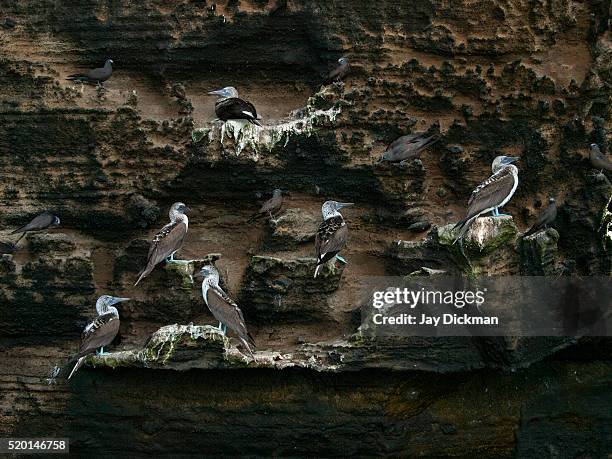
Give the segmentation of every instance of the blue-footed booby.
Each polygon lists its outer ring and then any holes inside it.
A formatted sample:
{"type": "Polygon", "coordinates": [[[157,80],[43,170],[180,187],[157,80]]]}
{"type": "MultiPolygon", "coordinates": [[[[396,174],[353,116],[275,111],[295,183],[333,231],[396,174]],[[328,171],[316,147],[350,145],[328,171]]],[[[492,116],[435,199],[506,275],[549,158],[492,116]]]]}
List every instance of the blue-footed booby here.
{"type": "Polygon", "coordinates": [[[546,228],[555,220],[557,215],[557,210],[556,201],[553,197],[549,197],[548,205],[538,216],[536,222],[523,236],[528,236],[542,229],[546,228]]]}
{"type": "Polygon", "coordinates": [[[327,84],[331,83],[335,81],[339,81],[343,79],[350,71],[350,64],[348,58],[342,57],[337,61],[338,65],[334,69],[329,72],[326,78],[324,83],[327,84]]]}
{"type": "Polygon", "coordinates": [[[202,287],[202,292],[203,298],[209,309],[213,315],[219,322],[219,328],[225,334],[227,328],[235,332],[239,340],[245,347],[253,359],[255,359],[252,350],[256,347],[254,340],[248,331],[246,325],[242,312],[236,303],[223,291],[219,285],[219,274],[216,268],[211,265],[206,265],[202,267],[199,276],[203,278],[202,287]]]}
{"type": "Polygon", "coordinates": [[[248,221],[251,222],[263,215],[268,214],[271,220],[273,220],[273,215],[277,213],[281,210],[283,202],[282,191],[281,189],[275,189],[271,198],[265,202],[264,202],[259,211],[250,217],[248,221]]]}
{"type": "Polygon", "coordinates": [[[111,77],[112,73],[112,64],[114,63],[112,59],[108,59],[102,68],[96,68],[89,71],[85,73],[81,73],[73,74],[67,77],[67,80],[78,81],[84,83],[95,83],[99,85],[103,83],[111,77]]]}
{"type": "Polygon", "coordinates": [[[604,170],[608,171],[612,171],[612,164],[602,153],[598,145],[593,142],[590,146],[590,160],[592,164],[595,168],[600,170],[600,172],[604,170]]]}
{"type": "Polygon", "coordinates": [[[322,206],[323,221],[320,225],[317,232],[315,242],[315,247],[317,255],[317,265],[315,270],[314,277],[316,278],[321,265],[335,257],[346,264],[346,261],[337,254],[346,246],[348,235],[348,228],[339,210],[345,207],[352,206],[354,203],[342,203],[335,201],[326,201],[322,206]]]}
{"type": "Polygon", "coordinates": [[[411,134],[400,137],[391,143],[376,163],[381,163],[385,161],[394,162],[399,162],[402,164],[407,161],[418,156],[423,151],[439,140],[438,135],[428,135],[422,133],[418,134],[411,134]]]}
{"type": "Polygon", "coordinates": [[[209,92],[210,95],[216,95],[220,97],[215,104],[215,112],[218,118],[224,121],[231,120],[246,120],[260,127],[261,125],[257,119],[257,113],[253,104],[238,97],[238,91],[232,86],[209,92]]]}
{"type": "Polygon", "coordinates": [[[85,328],[81,337],[81,344],[78,354],[74,357],[77,361],[73,369],[68,377],[69,380],[73,375],[82,365],[87,355],[94,353],[96,349],[100,348],[99,356],[104,354],[103,348],[114,340],[119,330],[120,323],[118,310],[113,306],[118,303],[130,300],[129,298],[123,298],[104,295],[99,297],[96,303],[96,309],[98,316],[90,323],[85,328]]]}
{"type": "Polygon", "coordinates": [[[169,212],[170,223],[164,226],[153,238],[148,253],[147,263],[144,269],[140,272],[136,285],[153,270],[158,263],[165,259],[169,263],[173,262],[178,263],[187,262],[183,260],[174,260],[174,255],[182,246],[188,230],[188,218],[186,213],[189,209],[185,204],[178,202],[172,205],[169,212]]]}
{"type": "Polygon", "coordinates": [[[493,175],[476,187],[473,191],[468,202],[468,209],[464,218],[455,225],[454,229],[459,228],[459,233],[453,243],[456,243],[465,233],[476,218],[485,213],[492,211],[493,216],[500,216],[498,209],[504,206],[511,199],[515,192],[518,185],[518,170],[516,166],[511,164],[519,159],[519,157],[499,156],[494,159],[492,166],[493,175]]]}
{"type": "Polygon", "coordinates": [[[10,233],[15,234],[22,233],[20,237],[17,239],[16,244],[30,231],[40,231],[60,224],[60,219],[54,215],[49,212],[45,211],[32,219],[29,223],[18,229],[10,233]]]}

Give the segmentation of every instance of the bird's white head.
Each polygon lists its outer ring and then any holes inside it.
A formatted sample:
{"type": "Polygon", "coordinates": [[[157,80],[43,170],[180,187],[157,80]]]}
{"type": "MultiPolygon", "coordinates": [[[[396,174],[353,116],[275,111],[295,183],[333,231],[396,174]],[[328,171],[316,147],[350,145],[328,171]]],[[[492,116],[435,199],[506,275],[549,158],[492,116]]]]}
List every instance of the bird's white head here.
{"type": "Polygon", "coordinates": [[[219,281],[219,275],[218,271],[214,266],[210,265],[205,265],[200,269],[199,277],[203,278],[203,283],[215,285],[218,285],[219,281]]]}
{"type": "Polygon", "coordinates": [[[105,65],[110,66],[115,63],[114,62],[112,59],[107,59],[105,63],[105,65]]]}
{"type": "Polygon", "coordinates": [[[169,217],[172,222],[178,220],[182,220],[187,217],[185,214],[190,210],[184,203],[180,202],[175,202],[171,207],[169,213],[169,217]]]}
{"type": "Polygon", "coordinates": [[[505,156],[502,155],[495,158],[492,164],[492,168],[493,174],[502,168],[515,162],[519,159],[519,157],[505,156]]]}
{"type": "Polygon", "coordinates": [[[115,297],[108,295],[103,295],[98,298],[96,305],[96,310],[99,315],[105,314],[111,312],[118,316],[118,312],[114,305],[118,303],[130,300],[130,298],[115,297]]]}
{"type": "Polygon", "coordinates": [[[353,206],[353,203],[343,203],[335,201],[326,201],[322,206],[322,211],[323,219],[326,220],[332,217],[341,216],[339,210],[345,207],[353,206]]]}
{"type": "Polygon", "coordinates": [[[225,87],[221,89],[213,91],[211,91],[207,94],[213,95],[216,95],[224,99],[238,97],[238,92],[235,87],[230,86],[229,87],[225,87]]]}
{"type": "Polygon", "coordinates": [[[347,57],[340,57],[342,58],[338,59],[338,63],[341,65],[346,65],[350,62],[349,61],[347,57]]]}

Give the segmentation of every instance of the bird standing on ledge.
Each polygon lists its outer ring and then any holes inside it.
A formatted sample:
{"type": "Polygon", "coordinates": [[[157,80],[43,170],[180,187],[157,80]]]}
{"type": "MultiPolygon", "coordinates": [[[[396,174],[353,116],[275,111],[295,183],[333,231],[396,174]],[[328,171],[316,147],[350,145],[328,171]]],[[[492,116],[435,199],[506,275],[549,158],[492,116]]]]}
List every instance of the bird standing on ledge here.
{"type": "Polygon", "coordinates": [[[22,233],[21,235],[15,243],[15,246],[29,231],[40,231],[60,224],[60,219],[54,215],[49,212],[45,211],[37,216],[24,226],[10,233],[15,234],[22,233]]]}
{"type": "Polygon", "coordinates": [[[550,196],[548,206],[539,214],[535,224],[523,235],[528,236],[540,230],[541,229],[546,228],[556,219],[557,211],[556,200],[550,196]]]}
{"type": "Polygon", "coordinates": [[[81,74],[73,74],[67,77],[66,80],[77,81],[83,83],[88,83],[92,84],[95,83],[98,85],[103,85],[104,82],[109,79],[112,74],[112,64],[114,63],[112,59],[108,59],[102,68],[98,68],[90,70],[88,72],[81,74]]]}
{"type": "Polygon", "coordinates": [[[153,270],[158,263],[165,259],[167,263],[189,263],[185,260],[174,260],[174,255],[182,246],[188,230],[188,218],[186,213],[189,209],[185,204],[178,202],[172,205],[169,212],[170,223],[164,226],[154,237],[151,243],[148,254],[147,263],[144,269],[140,272],[136,285],[153,270]]]}
{"type": "Polygon", "coordinates": [[[73,369],[68,377],[69,380],[77,370],[81,367],[86,356],[93,353],[100,347],[99,355],[105,355],[103,348],[114,340],[119,330],[120,323],[118,310],[112,305],[122,302],[130,300],[130,298],[121,298],[104,295],[99,297],[96,303],[97,318],[86,326],[81,337],[81,345],[78,353],[74,358],[78,360],[73,369]]]}
{"type": "Polygon", "coordinates": [[[479,185],[473,191],[468,202],[468,208],[465,218],[458,222],[453,229],[459,228],[459,233],[453,243],[456,243],[467,231],[476,218],[485,213],[492,211],[493,216],[497,217],[505,215],[499,213],[498,209],[506,204],[512,197],[515,192],[518,185],[518,168],[511,163],[518,161],[519,157],[499,156],[494,159],[492,166],[493,175],[479,185]]]}
{"type": "Polygon", "coordinates": [[[236,303],[223,291],[219,285],[219,274],[216,268],[211,265],[204,265],[198,276],[203,278],[202,287],[202,292],[203,298],[209,309],[213,315],[219,322],[219,329],[225,334],[228,327],[235,332],[239,340],[244,346],[254,360],[255,358],[252,351],[256,346],[254,340],[246,328],[246,324],[242,312],[236,303]]]}
{"type": "Polygon", "coordinates": [[[342,262],[346,264],[346,260],[337,254],[345,247],[348,237],[348,228],[339,210],[353,205],[353,203],[342,203],[334,201],[326,201],[322,206],[322,213],[324,221],[320,225],[317,232],[315,242],[315,247],[317,255],[317,263],[314,275],[316,279],[320,266],[335,257],[342,262]]]}
{"type": "Polygon", "coordinates": [[[600,169],[600,174],[604,170],[608,171],[612,171],[612,164],[602,153],[598,145],[593,142],[590,146],[590,159],[591,163],[596,169],[600,169]]]}
{"type": "Polygon", "coordinates": [[[253,104],[238,97],[238,91],[232,86],[210,92],[207,94],[220,96],[220,98],[215,104],[215,112],[217,117],[223,121],[232,120],[246,120],[260,127],[261,125],[257,119],[257,113],[253,104]]]}
{"type": "Polygon", "coordinates": [[[399,162],[401,166],[407,161],[418,156],[423,151],[439,140],[439,136],[435,135],[428,136],[425,134],[411,134],[400,137],[391,143],[377,162],[377,163],[381,163],[385,161],[394,162],[399,162]]]}
{"type": "Polygon", "coordinates": [[[275,189],[271,198],[264,203],[263,204],[257,213],[251,216],[248,221],[251,222],[265,214],[269,214],[270,220],[273,220],[273,215],[280,211],[283,203],[282,190],[278,189],[275,189]]]}
{"type": "Polygon", "coordinates": [[[338,61],[337,67],[330,71],[325,79],[324,84],[329,84],[335,81],[341,81],[350,71],[350,64],[348,58],[342,56],[338,61]]]}

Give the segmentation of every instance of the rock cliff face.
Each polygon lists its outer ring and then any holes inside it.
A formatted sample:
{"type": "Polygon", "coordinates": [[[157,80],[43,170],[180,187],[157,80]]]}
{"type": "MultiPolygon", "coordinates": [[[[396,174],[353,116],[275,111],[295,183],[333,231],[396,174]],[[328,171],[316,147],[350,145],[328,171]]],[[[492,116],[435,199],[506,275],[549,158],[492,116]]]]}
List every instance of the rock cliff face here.
{"type": "Polygon", "coordinates": [[[361,280],[366,276],[424,274],[432,270],[485,275],[612,275],[611,175],[591,169],[587,145],[596,141],[607,154],[611,124],[612,45],[608,28],[610,1],[528,1],[290,1],[280,0],[72,2],[5,1],[0,9],[0,243],[13,240],[8,233],[44,209],[61,216],[62,225],[51,233],[29,234],[14,253],[0,257],[0,436],[70,436],[73,453],[139,457],[154,454],[321,456],[371,455],[605,457],[612,449],[610,340],[604,339],[425,338],[372,340],[358,334],[361,280]],[[519,156],[520,186],[505,210],[514,218],[482,219],[469,235],[462,254],[452,243],[451,225],[462,217],[471,190],[490,173],[491,160],[500,153],[519,156]],[[223,285],[240,304],[260,350],[255,364],[215,330],[192,274],[211,261],[221,270],[223,285]],[[110,356],[92,359],[70,382],[47,373],[77,350],[81,330],[94,313],[95,299],[104,292],[133,298],[120,306],[121,329],[110,356]],[[194,260],[189,266],[160,266],[136,288],[132,286],[146,257],[149,237],[167,221],[167,207],[179,200],[190,205],[190,231],[179,257],[194,260]],[[314,237],[322,203],[329,198],[357,203],[343,213],[351,231],[344,264],[329,266],[314,280],[314,237]],[[214,121],[214,99],[206,92],[232,84],[257,107],[264,128],[214,121]],[[440,141],[404,166],[374,163],[388,144],[402,134],[429,130],[440,134],[440,141]],[[81,67],[99,67],[107,57],[115,61],[115,72],[103,89],[64,80],[81,67]],[[245,223],[274,188],[289,189],[284,212],[276,221],[245,223]],[[556,197],[560,213],[551,228],[524,239],[521,235],[551,194],[556,197]],[[343,82],[320,86],[328,65],[341,56],[349,56],[353,71],[343,82]]]}

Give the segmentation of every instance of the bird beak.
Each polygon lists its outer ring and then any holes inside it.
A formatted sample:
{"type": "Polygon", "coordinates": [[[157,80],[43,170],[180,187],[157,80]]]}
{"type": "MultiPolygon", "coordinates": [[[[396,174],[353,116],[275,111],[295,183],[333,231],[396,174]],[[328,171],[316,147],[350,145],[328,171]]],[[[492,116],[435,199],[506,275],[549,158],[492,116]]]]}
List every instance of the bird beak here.
{"type": "Polygon", "coordinates": [[[208,92],[209,95],[223,95],[223,89],[219,89],[221,90],[217,90],[208,92]]]}
{"type": "Polygon", "coordinates": [[[515,162],[519,160],[521,158],[519,157],[508,157],[507,162],[507,164],[510,164],[515,162]]]}
{"type": "Polygon", "coordinates": [[[184,213],[190,212],[191,210],[189,207],[185,206],[184,213]]]}
{"type": "Polygon", "coordinates": [[[204,277],[204,275],[200,272],[198,272],[193,275],[194,279],[195,278],[203,279],[204,277]]]}
{"type": "Polygon", "coordinates": [[[112,302],[111,304],[113,305],[118,303],[128,301],[132,299],[130,298],[113,298],[112,302]]]}
{"type": "Polygon", "coordinates": [[[353,203],[339,203],[337,207],[339,209],[352,206],[355,204],[353,203]]]}

